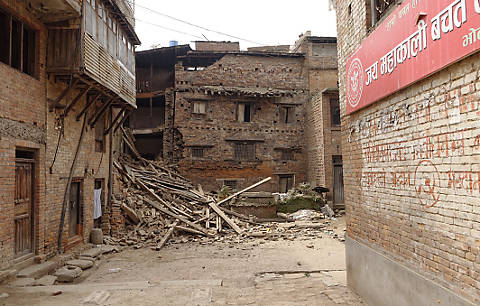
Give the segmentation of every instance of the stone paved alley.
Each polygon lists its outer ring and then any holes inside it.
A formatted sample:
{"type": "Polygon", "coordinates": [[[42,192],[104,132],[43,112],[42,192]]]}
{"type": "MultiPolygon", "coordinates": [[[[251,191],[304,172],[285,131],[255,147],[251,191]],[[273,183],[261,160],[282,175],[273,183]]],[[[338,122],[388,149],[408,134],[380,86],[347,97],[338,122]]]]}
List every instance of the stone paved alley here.
{"type": "Polygon", "coordinates": [[[75,284],[38,287],[0,287],[0,293],[7,293],[9,297],[0,299],[0,305],[192,305],[363,305],[362,301],[346,287],[344,244],[334,237],[344,235],[345,222],[343,216],[329,224],[321,235],[312,238],[307,229],[292,241],[285,239],[278,240],[261,238],[237,242],[222,241],[205,243],[197,242],[182,244],[172,244],[158,252],[145,248],[137,250],[128,249],[118,254],[105,256],[75,284]]]}

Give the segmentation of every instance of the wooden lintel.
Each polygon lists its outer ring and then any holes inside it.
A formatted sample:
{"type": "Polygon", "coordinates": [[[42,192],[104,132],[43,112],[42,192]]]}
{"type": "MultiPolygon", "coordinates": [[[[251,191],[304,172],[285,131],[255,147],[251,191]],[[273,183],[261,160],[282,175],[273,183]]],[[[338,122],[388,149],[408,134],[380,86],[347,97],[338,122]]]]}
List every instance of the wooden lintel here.
{"type": "Polygon", "coordinates": [[[50,111],[52,111],[55,107],[59,106],[60,101],[75,87],[79,80],[77,79],[74,80],[74,81],[70,83],[68,87],[64,89],[60,95],[54,100],[49,99],[50,105],[50,111]]]}
{"type": "Polygon", "coordinates": [[[98,113],[97,113],[95,117],[90,120],[89,123],[90,127],[93,127],[103,114],[110,105],[112,104],[113,100],[114,99],[109,99],[107,103],[105,103],[98,113]]]}
{"type": "Polygon", "coordinates": [[[90,107],[92,105],[100,98],[102,94],[100,93],[96,95],[95,98],[91,99],[77,116],[76,119],[78,121],[79,121],[81,117],[90,107]]]}
{"type": "Polygon", "coordinates": [[[165,91],[163,90],[161,90],[159,91],[146,92],[140,93],[142,92],[137,92],[136,97],[138,99],[152,98],[158,96],[163,96],[165,95],[165,91]]]}
{"type": "Polygon", "coordinates": [[[84,97],[93,86],[92,85],[88,85],[90,86],[86,88],[78,94],[70,104],[66,107],[65,112],[65,116],[67,116],[68,112],[75,106],[82,97],[84,97]]]}
{"type": "Polygon", "coordinates": [[[104,133],[104,135],[107,135],[112,129],[116,124],[117,120],[121,117],[121,115],[125,113],[125,109],[121,109],[121,110],[114,119],[111,124],[108,128],[104,133]]]}

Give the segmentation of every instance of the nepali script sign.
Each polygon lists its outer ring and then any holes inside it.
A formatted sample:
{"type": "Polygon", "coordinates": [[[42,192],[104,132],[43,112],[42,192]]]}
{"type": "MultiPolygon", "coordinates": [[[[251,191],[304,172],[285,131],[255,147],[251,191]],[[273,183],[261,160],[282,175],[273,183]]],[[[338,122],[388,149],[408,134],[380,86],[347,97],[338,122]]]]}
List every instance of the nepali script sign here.
{"type": "Polygon", "coordinates": [[[347,60],[346,77],[347,115],[369,105],[465,57],[480,49],[480,0],[407,0],[390,15],[380,25],[347,60]]]}

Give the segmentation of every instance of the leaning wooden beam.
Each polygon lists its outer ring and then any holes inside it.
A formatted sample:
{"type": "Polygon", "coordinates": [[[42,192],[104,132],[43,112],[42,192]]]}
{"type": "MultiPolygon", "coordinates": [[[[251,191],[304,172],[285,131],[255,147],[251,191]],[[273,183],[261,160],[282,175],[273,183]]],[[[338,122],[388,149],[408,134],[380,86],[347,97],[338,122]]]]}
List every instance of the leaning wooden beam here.
{"type": "MultiPolygon", "coordinates": [[[[244,233],[242,231],[234,221],[227,216],[225,214],[214,202],[209,202],[208,204],[218,215],[220,217],[227,222],[233,230],[239,234],[240,234],[244,233]]],[[[218,227],[221,229],[221,226],[218,227]]]]}
{"type": "Polygon", "coordinates": [[[138,224],[140,221],[140,219],[134,210],[126,205],[122,203],[121,206],[122,211],[124,211],[127,215],[131,221],[132,221],[136,224],[138,224]]]}
{"type": "Polygon", "coordinates": [[[100,93],[99,93],[92,99],[90,99],[90,101],[86,103],[86,105],[78,115],[77,114],[76,120],[78,121],[81,117],[90,107],[92,105],[100,98],[102,94],[100,93]]]}
{"type": "Polygon", "coordinates": [[[104,135],[107,135],[112,129],[116,124],[118,119],[125,113],[125,109],[122,109],[117,115],[114,119],[110,126],[107,129],[104,133],[104,135]]]}
{"type": "Polygon", "coordinates": [[[81,149],[86,127],[87,118],[85,114],[84,118],[81,132],[77,146],[74,158],[71,166],[69,175],[67,183],[64,194],[64,197],[62,205],[61,220],[60,219],[58,238],[58,252],[61,252],[62,241],[63,237],[63,230],[64,224],[67,205],[67,200],[69,196],[71,184],[78,159],[79,153],[81,149]]]}
{"type": "Polygon", "coordinates": [[[109,101],[103,105],[103,106],[93,119],[92,118],[89,122],[90,127],[93,127],[103,114],[106,110],[113,102],[115,100],[111,99],[109,101]]]}
{"type": "Polygon", "coordinates": [[[122,119],[118,124],[117,122],[117,126],[114,129],[114,133],[116,133],[119,127],[121,127],[126,120],[130,115],[132,112],[130,109],[128,112],[127,110],[123,118],[122,119]]]}
{"type": "Polygon", "coordinates": [[[91,84],[90,86],[86,88],[77,95],[74,99],[66,108],[64,112],[66,117],[67,115],[72,108],[79,102],[82,97],[84,97],[93,86],[91,84]]]}
{"type": "Polygon", "coordinates": [[[232,199],[243,193],[267,182],[271,180],[273,178],[269,177],[265,179],[246,188],[232,195],[217,203],[218,207],[219,206],[224,203],[227,202],[232,199]]]}
{"type": "Polygon", "coordinates": [[[173,224],[172,226],[167,232],[160,242],[155,248],[158,251],[164,246],[169,239],[170,237],[173,233],[175,229],[178,224],[178,220],[176,220],[173,224]]]}
{"type": "MultiPolygon", "coordinates": [[[[178,219],[184,223],[208,236],[212,236],[212,234],[208,232],[208,231],[196,224],[190,221],[185,218],[174,213],[166,209],[154,202],[146,202],[158,210],[174,218],[178,219]]],[[[164,202],[162,199],[151,190],[147,187],[141,182],[137,180],[137,184],[139,185],[146,191],[150,194],[158,201],[161,203],[164,202]]]]}
{"type": "Polygon", "coordinates": [[[49,98],[50,105],[51,110],[52,108],[58,106],[60,101],[75,87],[79,80],[77,79],[74,80],[74,81],[70,83],[68,87],[62,91],[62,93],[54,100],[50,100],[49,98]]]}

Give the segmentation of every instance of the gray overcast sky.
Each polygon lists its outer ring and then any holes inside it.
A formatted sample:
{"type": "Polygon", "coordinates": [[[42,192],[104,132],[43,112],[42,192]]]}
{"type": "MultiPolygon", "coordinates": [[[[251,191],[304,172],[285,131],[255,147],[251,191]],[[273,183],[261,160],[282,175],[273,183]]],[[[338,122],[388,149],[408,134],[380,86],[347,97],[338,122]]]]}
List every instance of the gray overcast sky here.
{"type": "Polygon", "coordinates": [[[335,11],[328,11],[328,0],[245,0],[239,1],[217,0],[198,0],[170,1],[136,0],[136,30],[142,42],[141,50],[149,49],[153,46],[164,47],[168,46],[170,40],[176,40],[181,44],[188,44],[196,40],[206,40],[198,38],[204,35],[210,40],[231,41],[240,41],[241,49],[259,45],[251,42],[247,42],[217,34],[178,22],[145,9],[146,8],[213,30],[225,33],[265,45],[292,45],[301,33],[311,29],[313,36],[336,36],[335,11]],[[183,34],[164,29],[158,26],[165,27],[189,34],[183,34]]]}

